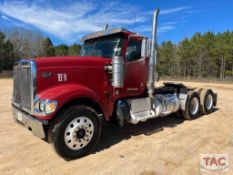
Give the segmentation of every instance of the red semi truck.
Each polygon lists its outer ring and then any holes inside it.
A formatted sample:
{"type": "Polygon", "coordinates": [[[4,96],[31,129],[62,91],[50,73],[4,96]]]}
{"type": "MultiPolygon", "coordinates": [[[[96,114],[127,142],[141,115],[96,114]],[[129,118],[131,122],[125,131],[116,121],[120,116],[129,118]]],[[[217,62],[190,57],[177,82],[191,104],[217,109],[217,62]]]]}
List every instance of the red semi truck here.
{"type": "Polygon", "coordinates": [[[85,155],[91,151],[97,143],[101,134],[101,127],[102,117],[106,122],[115,121],[121,126],[127,123],[131,123],[136,124],[152,118],[168,116],[173,113],[178,114],[189,120],[194,119],[201,114],[207,114],[212,112],[217,102],[217,94],[210,89],[189,88],[180,83],[164,83],[164,86],[154,88],[155,80],[157,49],[156,39],[157,21],[159,10],[155,10],[153,24],[152,40],[150,41],[145,37],[129,31],[125,29],[108,29],[106,28],[102,31],[93,33],[82,38],[83,44],[80,56],[50,57],[22,60],[15,63],[14,70],[14,85],[12,101],[13,113],[14,118],[21,123],[38,137],[52,143],[57,153],[61,156],[68,159],[77,158],[85,155]]]}

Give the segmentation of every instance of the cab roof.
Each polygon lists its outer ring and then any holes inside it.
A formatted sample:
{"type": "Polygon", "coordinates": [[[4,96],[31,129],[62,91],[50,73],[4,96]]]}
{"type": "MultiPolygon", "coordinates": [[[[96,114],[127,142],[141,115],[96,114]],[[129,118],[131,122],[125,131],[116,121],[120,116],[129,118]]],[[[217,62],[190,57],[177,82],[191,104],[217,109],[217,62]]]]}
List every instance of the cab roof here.
{"type": "Polygon", "coordinates": [[[120,33],[124,33],[128,35],[135,35],[135,33],[131,32],[124,28],[114,28],[112,29],[108,29],[95,32],[87,35],[82,38],[81,37],[81,42],[85,42],[84,41],[92,39],[101,37],[115,34],[120,33]]]}

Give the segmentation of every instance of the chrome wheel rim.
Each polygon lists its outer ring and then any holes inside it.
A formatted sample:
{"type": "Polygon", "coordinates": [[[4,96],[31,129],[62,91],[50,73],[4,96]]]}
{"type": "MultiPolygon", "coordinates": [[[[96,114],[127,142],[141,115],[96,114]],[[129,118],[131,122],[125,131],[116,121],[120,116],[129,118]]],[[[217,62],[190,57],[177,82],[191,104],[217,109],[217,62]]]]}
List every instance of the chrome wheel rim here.
{"type": "Polygon", "coordinates": [[[206,106],[207,110],[210,110],[212,108],[213,104],[213,97],[210,93],[207,97],[206,102],[206,106]]]}
{"type": "Polygon", "coordinates": [[[199,101],[197,97],[193,97],[192,101],[191,99],[190,113],[193,115],[194,115],[198,112],[199,106],[199,101]]]}
{"type": "Polygon", "coordinates": [[[69,148],[73,150],[79,150],[87,146],[90,142],[93,136],[94,132],[94,126],[92,121],[88,118],[84,116],[82,116],[74,119],[68,124],[65,130],[64,137],[65,143],[67,146],[69,148]]]}

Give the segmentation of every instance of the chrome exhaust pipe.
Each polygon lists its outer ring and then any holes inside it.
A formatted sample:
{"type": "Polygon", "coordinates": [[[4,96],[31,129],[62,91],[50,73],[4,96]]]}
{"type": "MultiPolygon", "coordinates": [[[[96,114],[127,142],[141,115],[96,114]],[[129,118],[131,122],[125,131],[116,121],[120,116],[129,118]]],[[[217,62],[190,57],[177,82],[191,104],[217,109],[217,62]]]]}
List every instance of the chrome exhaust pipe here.
{"type": "Polygon", "coordinates": [[[157,27],[159,11],[161,10],[157,9],[154,12],[153,18],[153,22],[152,35],[151,48],[149,62],[149,69],[148,82],[147,86],[148,90],[148,95],[152,101],[154,98],[154,92],[155,74],[156,68],[157,54],[157,27]]]}

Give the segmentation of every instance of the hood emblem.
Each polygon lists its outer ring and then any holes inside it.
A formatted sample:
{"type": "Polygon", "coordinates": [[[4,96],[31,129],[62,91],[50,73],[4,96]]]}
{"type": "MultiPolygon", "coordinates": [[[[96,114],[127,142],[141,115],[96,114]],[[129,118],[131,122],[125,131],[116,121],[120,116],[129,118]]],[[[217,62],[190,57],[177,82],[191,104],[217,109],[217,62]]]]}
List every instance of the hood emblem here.
{"type": "Polygon", "coordinates": [[[53,74],[51,72],[42,72],[42,77],[47,79],[53,74]]]}

